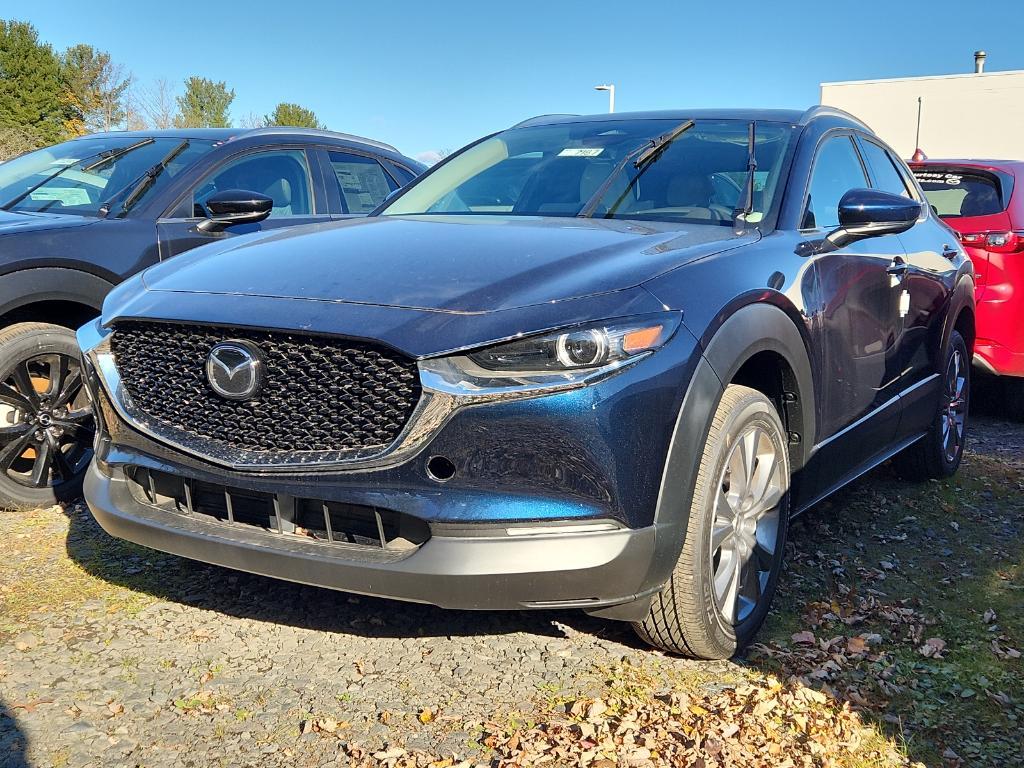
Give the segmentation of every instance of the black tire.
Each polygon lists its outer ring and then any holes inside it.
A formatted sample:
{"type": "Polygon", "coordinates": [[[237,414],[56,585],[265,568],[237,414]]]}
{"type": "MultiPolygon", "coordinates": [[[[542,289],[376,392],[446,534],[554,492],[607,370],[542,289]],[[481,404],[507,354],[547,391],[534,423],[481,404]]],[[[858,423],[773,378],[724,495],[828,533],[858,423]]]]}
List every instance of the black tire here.
{"type": "Polygon", "coordinates": [[[80,353],[74,332],[66,328],[42,323],[19,323],[0,331],[0,504],[3,508],[36,507],[77,499],[81,494],[82,478],[91,458],[94,429],[91,411],[81,377],[80,353]]]}
{"type": "Polygon", "coordinates": [[[905,479],[918,482],[933,479],[951,477],[959,468],[967,438],[971,387],[971,360],[965,341],[958,331],[953,331],[943,360],[941,392],[932,425],[925,436],[899,453],[894,460],[894,467],[898,475],[905,479]],[[957,418],[962,426],[957,430],[957,418]]]}
{"type": "Polygon", "coordinates": [[[648,617],[633,626],[643,641],[667,651],[704,659],[724,659],[732,657],[750,642],[766,618],[780,572],[788,522],[790,470],[787,434],[772,402],[759,391],[732,384],[723,393],[704,444],[682,551],[668,583],[653,601],[648,617]],[[749,528],[756,503],[744,513],[742,506],[749,497],[733,477],[738,467],[752,466],[742,488],[754,487],[762,476],[770,493],[762,501],[771,508],[749,528]],[[741,602],[748,572],[742,566],[742,556],[752,537],[754,542],[748,563],[758,563],[754,575],[757,595],[752,605],[741,602]],[[728,585],[723,594],[715,575],[725,576],[734,557],[737,563],[735,600],[730,600],[728,585]],[[748,442],[752,440],[754,460],[736,466],[736,452],[744,453],[748,442]],[[721,508],[733,521],[724,525],[721,508]],[[713,531],[720,545],[715,550],[712,540],[713,531]],[[772,452],[769,466],[767,445],[772,452]],[[732,497],[741,508],[737,513],[732,497]]]}

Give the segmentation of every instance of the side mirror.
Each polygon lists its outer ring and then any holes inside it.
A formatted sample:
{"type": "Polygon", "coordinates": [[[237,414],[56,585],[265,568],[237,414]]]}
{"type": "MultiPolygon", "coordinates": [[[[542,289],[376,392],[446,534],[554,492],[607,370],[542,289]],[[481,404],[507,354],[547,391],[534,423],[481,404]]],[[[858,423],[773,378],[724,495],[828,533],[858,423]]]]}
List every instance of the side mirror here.
{"type": "Polygon", "coordinates": [[[206,200],[205,205],[211,215],[199,223],[197,229],[206,232],[215,232],[236,224],[260,222],[271,214],[273,199],[262,194],[245,190],[232,189],[218,192],[206,200]]]}
{"type": "Polygon", "coordinates": [[[844,194],[839,204],[839,227],[827,235],[825,239],[833,248],[839,248],[856,241],[871,237],[906,232],[921,217],[922,205],[915,200],[892,193],[871,189],[853,189],[844,194]]]}

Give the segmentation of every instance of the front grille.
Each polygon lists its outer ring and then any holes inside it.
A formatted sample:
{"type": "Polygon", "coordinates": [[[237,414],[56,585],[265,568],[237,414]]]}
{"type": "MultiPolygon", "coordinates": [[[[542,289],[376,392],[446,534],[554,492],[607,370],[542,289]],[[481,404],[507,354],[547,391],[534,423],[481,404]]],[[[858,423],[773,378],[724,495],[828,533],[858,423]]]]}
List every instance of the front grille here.
{"type": "Polygon", "coordinates": [[[416,362],[394,351],[369,343],[283,332],[132,321],[115,324],[111,347],[121,380],[135,409],[151,429],[168,428],[176,438],[199,442],[200,452],[228,454],[238,450],[269,455],[322,453],[368,455],[383,451],[397,439],[415,408],[421,393],[416,362]],[[250,400],[229,400],[221,397],[209,387],[204,369],[212,346],[233,339],[254,343],[264,356],[265,372],[262,389],[250,400]]]}
{"type": "Polygon", "coordinates": [[[429,526],[423,521],[409,515],[369,506],[357,505],[248,490],[187,478],[143,467],[127,466],[124,471],[131,491],[137,501],[166,511],[228,526],[285,536],[290,539],[345,547],[392,555],[406,555],[430,538],[429,526]]]}

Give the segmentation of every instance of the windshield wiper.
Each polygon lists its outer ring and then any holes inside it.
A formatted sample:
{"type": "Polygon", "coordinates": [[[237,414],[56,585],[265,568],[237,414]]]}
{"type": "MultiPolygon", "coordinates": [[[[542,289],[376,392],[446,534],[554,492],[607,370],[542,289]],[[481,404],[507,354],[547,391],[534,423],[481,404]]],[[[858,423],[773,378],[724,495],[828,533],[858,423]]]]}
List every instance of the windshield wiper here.
{"type": "Polygon", "coordinates": [[[96,169],[139,147],[153,143],[154,139],[150,137],[121,148],[104,150],[77,161],[69,165],[63,166],[47,176],[14,199],[3,206],[3,210],[9,210],[19,203],[38,189],[68,170],[79,167],[86,172],[96,169]]]}
{"type": "Polygon", "coordinates": [[[109,213],[112,201],[118,198],[128,190],[121,207],[119,215],[125,215],[157,178],[178,155],[188,148],[190,142],[187,138],[177,145],[156,164],[143,173],[138,179],[120,190],[101,206],[98,213],[105,218],[109,213]]]}
{"type": "Polygon", "coordinates": [[[647,145],[634,160],[634,165],[638,170],[651,161],[667,148],[668,145],[695,124],[693,120],[686,120],[671,130],[651,140],[648,147],[647,145]]]}
{"type": "MultiPolygon", "coordinates": [[[[584,218],[591,217],[600,202],[604,197],[617,177],[621,174],[630,161],[634,160],[634,167],[641,171],[673,141],[686,131],[693,127],[696,123],[691,119],[687,119],[667,132],[647,141],[643,144],[627,153],[616,165],[600,186],[583,207],[578,216],[584,218]]],[[[631,189],[641,174],[639,172],[630,182],[622,196],[631,189]]]]}
{"type": "Polygon", "coordinates": [[[755,124],[753,120],[749,125],[748,146],[747,176],[742,193],[733,212],[735,226],[739,226],[740,222],[746,223],[746,218],[753,212],[757,164],[755,149],[756,134],[755,129],[755,124]]]}

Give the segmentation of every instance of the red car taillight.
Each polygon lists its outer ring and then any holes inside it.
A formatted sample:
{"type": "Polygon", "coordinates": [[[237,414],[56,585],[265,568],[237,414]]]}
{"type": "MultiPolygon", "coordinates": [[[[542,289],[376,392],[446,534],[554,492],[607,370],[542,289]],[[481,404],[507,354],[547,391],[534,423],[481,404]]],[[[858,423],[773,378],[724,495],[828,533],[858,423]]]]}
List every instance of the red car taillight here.
{"type": "Polygon", "coordinates": [[[1006,232],[956,233],[962,245],[973,247],[982,248],[993,252],[1006,253],[1024,252],[1024,231],[1004,231],[1006,232]]]}

